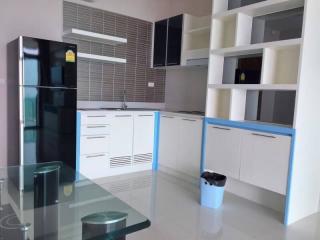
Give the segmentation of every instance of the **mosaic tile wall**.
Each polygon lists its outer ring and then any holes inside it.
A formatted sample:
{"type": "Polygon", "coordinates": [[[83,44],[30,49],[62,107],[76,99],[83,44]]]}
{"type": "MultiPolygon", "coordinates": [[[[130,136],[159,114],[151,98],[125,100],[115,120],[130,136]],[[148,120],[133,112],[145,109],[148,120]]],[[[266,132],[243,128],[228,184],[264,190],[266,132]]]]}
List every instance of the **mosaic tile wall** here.
{"type": "Polygon", "coordinates": [[[127,58],[127,64],[109,63],[99,63],[92,61],[78,60],[78,101],[122,101],[124,89],[126,91],[127,101],[132,102],[164,102],[165,92],[165,85],[166,71],[164,70],[151,68],[152,41],[152,23],[137,19],[72,3],[68,2],[64,2],[63,20],[64,26],[64,30],[75,28],[110,35],[127,38],[128,44],[113,46],[87,41],[64,38],[65,42],[77,43],[79,52],[122,58],[127,58]],[[155,88],[148,88],[148,82],[155,82],[155,88]]]}

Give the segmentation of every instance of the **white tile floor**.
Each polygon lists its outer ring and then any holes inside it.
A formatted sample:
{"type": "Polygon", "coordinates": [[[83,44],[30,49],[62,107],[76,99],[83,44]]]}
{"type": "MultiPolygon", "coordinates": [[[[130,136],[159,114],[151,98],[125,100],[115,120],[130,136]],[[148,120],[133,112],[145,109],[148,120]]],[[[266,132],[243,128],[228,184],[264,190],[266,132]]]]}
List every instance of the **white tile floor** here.
{"type": "Polygon", "coordinates": [[[305,219],[286,228],[281,222],[281,214],[231,194],[225,194],[225,199],[223,207],[219,211],[201,207],[199,203],[199,189],[194,185],[183,181],[173,176],[160,172],[156,173],[148,172],[145,172],[102,179],[96,181],[103,187],[139,211],[150,219],[152,224],[150,228],[128,236],[127,240],[217,240],[251,240],[255,239],[268,240],[320,240],[320,213],[305,219]]]}

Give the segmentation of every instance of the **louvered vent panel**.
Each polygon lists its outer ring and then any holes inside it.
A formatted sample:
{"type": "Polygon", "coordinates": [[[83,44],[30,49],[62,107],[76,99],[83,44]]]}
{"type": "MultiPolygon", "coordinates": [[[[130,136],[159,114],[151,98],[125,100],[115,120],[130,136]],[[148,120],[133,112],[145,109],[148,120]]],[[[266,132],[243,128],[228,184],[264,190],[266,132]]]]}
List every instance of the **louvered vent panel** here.
{"type": "Polygon", "coordinates": [[[115,157],[110,159],[110,167],[112,168],[116,168],[130,166],[132,161],[131,156],[124,156],[122,157],[115,157]]]}
{"type": "Polygon", "coordinates": [[[152,161],[152,153],[147,153],[149,154],[144,154],[134,155],[134,161],[133,163],[134,165],[138,164],[142,164],[151,163],[152,161]]]}

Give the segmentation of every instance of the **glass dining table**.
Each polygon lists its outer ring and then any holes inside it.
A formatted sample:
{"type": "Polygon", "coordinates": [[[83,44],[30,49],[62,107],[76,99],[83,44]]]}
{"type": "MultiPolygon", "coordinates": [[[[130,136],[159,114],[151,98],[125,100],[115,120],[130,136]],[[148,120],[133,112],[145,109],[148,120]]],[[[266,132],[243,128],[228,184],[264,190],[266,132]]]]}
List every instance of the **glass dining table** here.
{"type": "Polygon", "coordinates": [[[0,239],[11,240],[25,240],[29,239],[44,240],[124,240],[127,235],[148,228],[151,224],[147,218],[113,195],[101,187],[72,169],[59,162],[52,162],[52,163],[18,166],[3,168],[0,169],[0,239]]]}

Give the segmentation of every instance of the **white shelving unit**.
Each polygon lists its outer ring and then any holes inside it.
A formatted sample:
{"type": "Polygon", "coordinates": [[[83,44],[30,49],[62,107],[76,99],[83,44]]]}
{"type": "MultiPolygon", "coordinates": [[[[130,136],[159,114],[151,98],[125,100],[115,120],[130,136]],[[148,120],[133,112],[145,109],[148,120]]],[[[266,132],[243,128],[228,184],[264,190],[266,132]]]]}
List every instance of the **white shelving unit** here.
{"type": "Polygon", "coordinates": [[[181,64],[182,66],[195,65],[207,65],[209,56],[209,52],[211,24],[211,16],[197,17],[188,14],[184,14],[183,35],[182,45],[181,64]]]}
{"type": "Polygon", "coordinates": [[[79,52],[77,55],[77,56],[79,59],[90,60],[98,62],[111,62],[124,64],[126,63],[126,59],[111,57],[98,55],[83,53],[79,52]]]}
{"type": "Polygon", "coordinates": [[[87,31],[79,29],[73,28],[70,29],[65,31],[64,33],[64,37],[75,39],[83,40],[88,41],[96,42],[109,45],[114,45],[125,44],[127,43],[127,39],[103,34],[92,32],[87,31]]]}
{"type": "MultiPolygon", "coordinates": [[[[286,204],[285,215],[285,223],[290,224],[319,211],[320,181],[320,153],[319,149],[320,137],[320,111],[316,110],[319,101],[320,85],[320,63],[319,59],[320,47],[319,21],[320,1],[310,0],[268,0],[235,9],[228,10],[228,0],[213,0],[213,9],[210,50],[206,112],[206,116],[210,118],[222,118],[228,120],[243,121],[246,109],[248,91],[259,90],[289,91],[295,93],[294,114],[292,127],[297,132],[293,138],[294,144],[291,150],[293,164],[289,166],[289,170],[287,190],[284,196],[286,204]],[[254,17],[294,9],[304,7],[303,24],[301,38],[255,44],[251,44],[252,23],[254,17]],[[247,85],[229,84],[224,84],[223,80],[225,59],[231,57],[247,56],[251,54],[259,54],[262,58],[262,64],[260,84],[247,85]]],[[[268,192],[263,196],[268,198],[268,192]]]]}

